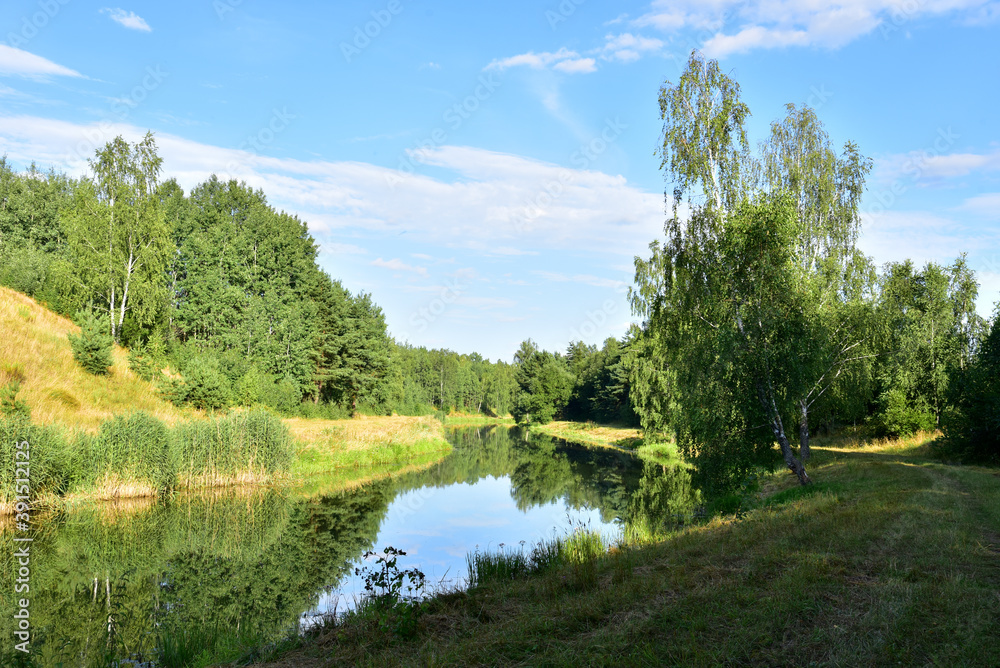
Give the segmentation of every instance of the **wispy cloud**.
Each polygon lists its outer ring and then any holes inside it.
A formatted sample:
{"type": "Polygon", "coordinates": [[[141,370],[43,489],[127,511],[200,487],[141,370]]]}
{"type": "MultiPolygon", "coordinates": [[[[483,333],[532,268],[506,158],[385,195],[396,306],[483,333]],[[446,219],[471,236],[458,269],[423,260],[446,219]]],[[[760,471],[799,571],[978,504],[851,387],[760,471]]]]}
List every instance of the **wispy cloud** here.
{"type": "Polygon", "coordinates": [[[14,47],[0,44],[0,75],[14,75],[38,79],[43,79],[54,76],[82,77],[81,73],[55,63],[42,57],[14,47]]]}
{"type": "Polygon", "coordinates": [[[556,52],[530,52],[492,61],[485,69],[501,71],[513,67],[528,67],[532,69],[545,69],[549,67],[553,69],[567,73],[588,73],[596,70],[594,59],[583,57],[578,53],[562,47],[556,52]]]}
{"type": "Polygon", "coordinates": [[[602,58],[609,60],[614,60],[622,62],[632,62],[641,58],[643,54],[661,52],[665,45],[662,40],[626,33],[615,35],[606,35],[605,44],[601,50],[602,58]]]}
{"type": "Polygon", "coordinates": [[[958,208],[964,211],[968,211],[976,215],[1000,221],[1000,193],[986,193],[966,199],[958,208]]]}
{"type": "Polygon", "coordinates": [[[426,268],[407,264],[396,258],[389,260],[383,260],[381,257],[371,262],[371,265],[388,269],[395,271],[411,272],[426,277],[428,273],[426,268]]]}
{"type": "MultiPolygon", "coordinates": [[[[417,162],[435,168],[435,178],[417,173],[409,175],[370,163],[279,158],[194,142],[165,132],[156,134],[165,173],[175,177],[186,188],[192,188],[213,173],[246,181],[251,187],[265,189],[271,202],[305,218],[316,235],[328,235],[334,230],[397,235],[404,233],[415,242],[461,248],[482,255],[526,255],[549,249],[631,255],[643,252],[649,240],[661,233],[663,221],[663,194],[639,189],[624,178],[590,169],[573,169],[520,156],[471,147],[443,146],[413,154],[417,162]]],[[[94,148],[120,134],[132,141],[140,140],[147,129],[124,124],[78,124],[29,116],[0,116],[0,143],[11,160],[27,164],[33,161],[77,174],[85,173],[94,148]]]]}
{"type": "Polygon", "coordinates": [[[128,29],[144,32],[150,32],[153,30],[144,19],[133,12],[125,10],[121,8],[103,8],[100,13],[106,14],[114,21],[119,24],[128,29]]]}
{"type": "Polygon", "coordinates": [[[637,27],[651,27],[671,34],[686,29],[701,32],[697,46],[709,57],[719,58],[761,49],[812,46],[835,49],[877,29],[890,33],[909,22],[923,17],[953,15],[960,23],[979,25],[990,23],[1000,17],[1000,2],[983,0],[929,0],[907,3],[896,0],[835,0],[831,2],[819,3],[796,0],[774,0],[764,3],[752,3],[745,0],[654,0],[647,12],[631,23],[637,27]]]}
{"type": "Polygon", "coordinates": [[[902,178],[907,180],[927,182],[958,178],[977,173],[982,174],[1000,171],[1000,149],[984,153],[948,153],[940,154],[932,146],[930,150],[923,150],[885,156],[876,160],[874,177],[879,181],[884,182],[902,178]]]}

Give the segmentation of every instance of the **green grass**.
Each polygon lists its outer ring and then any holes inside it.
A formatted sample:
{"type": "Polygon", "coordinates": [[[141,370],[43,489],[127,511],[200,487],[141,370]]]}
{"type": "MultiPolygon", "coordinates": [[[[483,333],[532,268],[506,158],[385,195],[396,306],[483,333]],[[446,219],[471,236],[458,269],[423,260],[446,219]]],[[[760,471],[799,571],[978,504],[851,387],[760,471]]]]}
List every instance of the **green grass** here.
{"type": "Polygon", "coordinates": [[[434,453],[442,456],[451,450],[452,446],[445,438],[442,423],[430,417],[383,416],[341,420],[317,420],[289,419],[284,421],[297,442],[296,455],[291,468],[292,477],[298,479],[316,475],[340,472],[346,469],[359,472],[400,468],[434,453]]]}
{"type": "MultiPolygon", "coordinates": [[[[372,629],[339,628],[283,657],[287,665],[462,665],[828,665],[832,666],[933,665],[994,666],[1000,653],[1000,479],[996,470],[949,466],[912,454],[919,447],[864,447],[856,450],[816,448],[810,473],[817,484],[801,490],[787,472],[764,481],[765,494],[737,517],[724,516],[681,530],[652,545],[604,550],[580,546],[594,572],[575,575],[565,564],[522,577],[479,577],[478,586],[432,599],[412,641],[390,638],[372,629]]],[[[509,557],[505,565],[488,564],[496,574],[521,568],[509,557]]]]}
{"type": "Polygon", "coordinates": [[[493,417],[481,414],[477,415],[457,414],[452,414],[445,416],[443,422],[446,427],[484,426],[500,424],[513,425],[515,421],[510,417],[493,417]]]}

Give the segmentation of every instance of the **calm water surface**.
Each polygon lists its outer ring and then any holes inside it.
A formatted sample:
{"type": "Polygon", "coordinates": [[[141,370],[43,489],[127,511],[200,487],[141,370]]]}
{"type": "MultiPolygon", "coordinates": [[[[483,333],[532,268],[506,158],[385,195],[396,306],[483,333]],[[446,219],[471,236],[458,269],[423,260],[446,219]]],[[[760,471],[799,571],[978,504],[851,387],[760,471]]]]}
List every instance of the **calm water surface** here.
{"type": "MultiPolygon", "coordinates": [[[[77,510],[45,525],[32,545],[31,603],[34,653],[40,665],[85,665],[101,651],[109,650],[120,657],[152,657],[164,629],[180,637],[207,628],[239,629],[260,638],[272,638],[309,623],[316,615],[351,606],[364,589],[354,573],[365,551],[390,546],[406,551],[399,568],[421,568],[430,584],[452,585],[466,581],[465,556],[475,550],[526,547],[583,525],[614,538],[625,521],[664,522],[664,515],[690,500],[667,498],[689,493],[684,471],[669,470],[617,451],[585,449],[506,427],[458,429],[449,433],[455,449],[447,458],[427,469],[340,493],[308,496],[296,492],[264,490],[180,496],[167,502],[143,502],[77,510]]],[[[0,578],[0,633],[12,638],[13,561],[0,578]]],[[[14,552],[11,533],[0,534],[0,547],[7,556],[14,552]]]]}

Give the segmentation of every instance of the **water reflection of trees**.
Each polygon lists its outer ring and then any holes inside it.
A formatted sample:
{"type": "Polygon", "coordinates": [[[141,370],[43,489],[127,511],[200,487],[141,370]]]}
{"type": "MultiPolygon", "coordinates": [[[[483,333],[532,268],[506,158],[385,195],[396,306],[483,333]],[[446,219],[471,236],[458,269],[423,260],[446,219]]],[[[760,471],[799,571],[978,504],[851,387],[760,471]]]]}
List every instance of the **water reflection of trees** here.
{"type": "MultiPolygon", "coordinates": [[[[686,469],[643,462],[627,453],[576,448],[556,439],[505,427],[466,429],[454,434],[455,451],[434,467],[344,493],[306,499],[275,490],[179,496],[165,502],[77,510],[48,522],[31,547],[31,616],[34,635],[32,646],[39,665],[100,665],[108,651],[118,658],[152,653],[164,631],[179,634],[185,628],[219,629],[267,639],[296,626],[303,612],[315,607],[323,588],[337,584],[360,555],[372,547],[389,506],[396,494],[424,486],[441,487],[509,475],[514,499],[521,510],[562,499],[573,508],[598,508],[605,521],[619,519],[628,525],[660,527],[689,514],[699,501],[686,469]]],[[[13,638],[13,600],[0,597],[0,634],[13,638]]],[[[15,568],[0,572],[0,589],[13,592],[15,568]]],[[[13,533],[0,533],[0,551],[14,555],[13,533]]],[[[0,648],[0,664],[7,660],[9,647],[0,648]]]]}
{"type": "Polygon", "coordinates": [[[562,499],[572,508],[592,508],[600,510],[604,522],[625,518],[630,495],[638,486],[642,463],[633,455],[619,451],[588,449],[572,446],[559,439],[515,428],[490,427],[458,430],[450,435],[455,448],[449,457],[427,470],[398,478],[396,485],[399,490],[411,490],[425,486],[442,487],[457,483],[472,484],[485,477],[510,477],[513,497],[518,508],[522,511],[562,499]]]}
{"type": "MultiPolygon", "coordinates": [[[[102,510],[74,512],[36,538],[32,545],[31,618],[35,635],[32,646],[40,665],[92,665],[109,652],[115,657],[150,656],[162,633],[195,627],[240,632],[256,638],[269,638],[296,626],[302,612],[314,606],[323,587],[338,582],[356,557],[372,547],[392,495],[388,483],[380,483],[352,493],[302,501],[274,492],[227,498],[185,498],[110,519],[102,510]]],[[[5,596],[0,606],[2,631],[12,637],[10,599],[5,596]]],[[[0,577],[0,586],[14,590],[9,568],[0,577]]],[[[0,535],[0,544],[13,554],[11,534],[0,535]]]]}

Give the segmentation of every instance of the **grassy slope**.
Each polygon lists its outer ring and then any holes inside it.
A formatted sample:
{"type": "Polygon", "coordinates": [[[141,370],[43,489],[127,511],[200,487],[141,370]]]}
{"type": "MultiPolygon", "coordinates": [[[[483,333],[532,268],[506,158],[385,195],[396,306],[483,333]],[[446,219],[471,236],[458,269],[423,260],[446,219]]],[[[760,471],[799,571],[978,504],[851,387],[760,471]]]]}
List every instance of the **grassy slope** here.
{"type": "Polygon", "coordinates": [[[98,377],[85,373],[74,360],[67,336],[80,330],[69,320],[55,314],[25,295],[0,285],[0,381],[2,385],[19,376],[23,376],[19,398],[25,400],[32,410],[32,420],[39,424],[60,424],[69,428],[96,431],[102,422],[116,415],[142,409],[172,425],[182,413],[170,404],[159,398],[152,384],[141,380],[128,369],[127,353],[117,345],[113,353],[114,363],[109,376],[98,377]]]}
{"type": "Polygon", "coordinates": [[[871,446],[861,449],[817,448],[811,473],[818,484],[801,490],[785,472],[769,480],[769,496],[741,519],[723,518],[682,532],[659,543],[603,558],[595,586],[580,590],[569,587],[566,573],[554,572],[438,597],[413,640],[390,639],[375,628],[342,627],[290,654],[271,666],[369,665],[875,665],[997,665],[1000,650],[1000,478],[996,470],[947,466],[922,458],[920,450],[871,446]]]}

